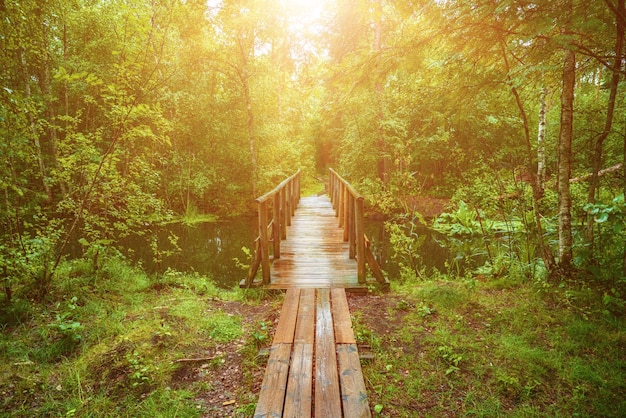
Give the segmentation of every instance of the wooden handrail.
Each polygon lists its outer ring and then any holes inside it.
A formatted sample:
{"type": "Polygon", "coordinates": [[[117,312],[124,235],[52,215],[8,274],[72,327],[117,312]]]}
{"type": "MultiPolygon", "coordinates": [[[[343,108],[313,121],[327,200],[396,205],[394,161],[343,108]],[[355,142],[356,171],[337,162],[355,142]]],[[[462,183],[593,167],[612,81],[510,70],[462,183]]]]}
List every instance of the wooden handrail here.
{"type": "Polygon", "coordinates": [[[333,169],[329,167],[329,195],[338,220],[339,226],[344,228],[344,233],[343,237],[344,241],[349,243],[349,257],[357,260],[357,271],[358,281],[361,285],[366,283],[366,264],[369,264],[371,271],[378,282],[384,285],[389,284],[369,247],[369,241],[365,233],[364,214],[364,197],[358,193],[354,187],[344,179],[333,169]]]}
{"type": "Polygon", "coordinates": [[[298,170],[295,174],[285,179],[271,191],[255,199],[258,205],[258,215],[259,235],[255,241],[255,253],[246,280],[246,285],[250,286],[253,282],[259,267],[262,266],[262,284],[270,284],[270,242],[272,242],[272,256],[274,260],[280,258],[280,244],[287,236],[287,226],[291,224],[291,218],[300,199],[301,189],[300,179],[302,170],[298,170]]]}

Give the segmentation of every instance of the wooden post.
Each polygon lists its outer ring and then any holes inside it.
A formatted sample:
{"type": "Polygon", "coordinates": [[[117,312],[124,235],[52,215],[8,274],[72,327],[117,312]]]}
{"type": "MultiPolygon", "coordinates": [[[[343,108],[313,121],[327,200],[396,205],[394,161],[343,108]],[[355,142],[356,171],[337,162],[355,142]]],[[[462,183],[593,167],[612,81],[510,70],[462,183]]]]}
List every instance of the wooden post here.
{"type": "Polygon", "coordinates": [[[302,172],[298,171],[297,176],[297,202],[295,203],[299,204],[301,196],[301,173],[302,172]]]}
{"type": "Polygon", "coordinates": [[[282,235],[280,226],[281,224],[280,208],[281,204],[280,200],[280,193],[276,193],[273,198],[272,225],[273,247],[273,259],[280,259],[280,247],[282,235]]]}
{"type": "Polygon", "coordinates": [[[269,253],[268,236],[267,231],[268,221],[267,206],[265,200],[259,204],[259,223],[260,243],[262,272],[263,284],[270,284],[270,264],[269,253]]]}
{"type": "Polygon", "coordinates": [[[366,281],[366,270],[365,247],[364,215],[363,211],[364,205],[364,198],[360,196],[356,199],[355,206],[355,217],[356,247],[357,269],[358,282],[363,285],[366,281]]]}
{"type": "Polygon", "coordinates": [[[350,208],[350,201],[352,197],[351,193],[347,187],[345,187],[343,202],[343,229],[344,227],[343,234],[343,241],[348,242],[352,214],[350,208]]]}
{"type": "Polygon", "coordinates": [[[349,205],[350,221],[348,227],[349,257],[352,259],[356,258],[356,237],[355,214],[355,200],[354,196],[350,195],[349,200],[349,205]]]}
{"type": "Polygon", "coordinates": [[[346,192],[346,188],[345,186],[342,182],[339,186],[339,189],[337,207],[335,215],[338,217],[338,225],[340,228],[344,226],[344,209],[345,211],[344,204],[346,192]]]}
{"type": "Polygon", "coordinates": [[[276,193],[281,197],[279,198],[280,202],[280,213],[281,235],[282,239],[287,239],[287,226],[290,222],[289,221],[289,215],[286,209],[286,190],[282,189],[276,193]]]}
{"type": "Polygon", "coordinates": [[[295,214],[296,204],[296,196],[295,179],[293,179],[289,182],[288,189],[289,187],[290,199],[290,209],[291,213],[290,214],[292,218],[295,214]]]}
{"type": "Polygon", "coordinates": [[[289,187],[289,183],[286,183],[282,190],[283,191],[285,196],[284,205],[286,223],[287,227],[291,225],[291,218],[292,214],[291,207],[291,191],[289,187]]]}
{"type": "Polygon", "coordinates": [[[333,172],[332,168],[328,168],[328,197],[330,197],[330,202],[332,205],[334,209],[335,206],[335,180],[333,177],[333,172]]]}
{"type": "Polygon", "coordinates": [[[328,179],[328,183],[327,192],[329,197],[331,201],[331,205],[332,205],[333,195],[333,184],[332,186],[333,180],[332,171],[333,170],[329,169],[328,179]]]}

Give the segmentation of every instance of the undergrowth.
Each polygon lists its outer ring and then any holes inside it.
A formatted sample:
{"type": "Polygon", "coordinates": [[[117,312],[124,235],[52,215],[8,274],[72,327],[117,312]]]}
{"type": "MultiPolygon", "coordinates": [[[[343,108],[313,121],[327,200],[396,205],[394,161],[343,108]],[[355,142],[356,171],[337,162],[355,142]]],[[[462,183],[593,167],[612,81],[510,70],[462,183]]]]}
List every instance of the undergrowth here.
{"type": "Polygon", "coordinates": [[[220,290],[207,277],[170,271],[157,277],[150,277],[118,260],[110,259],[95,273],[89,263],[79,260],[62,265],[47,300],[34,302],[18,291],[10,304],[0,299],[0,415],[10,417],[53,416],[126,417],[188,417],[212,415],[206,393],[215,386],[212,380],[228,367],[228,356],[240,356],[249,367],[248,378],[228,387],[214,389],[227,393],[236,401],[229,409],[248,408],[251,399],[255,401],[253,373],[262,371],[263,365],[255,362],[256,352],[240,348],[257,345],[258,322],[244,313],[262,302],[271,304],[269,309],[260,309],[262,319],[276,309],[273,299],[260,291],[220,290]]]}
{"type": "Polygon", "coordinates": [[[368,312],[367,301],[360,311],[354,312],[357,340],[372,347],[374,359],[362,364],[371,405],[376,415],[395,417],[510,417],[626,417],[626,326],[623,312],[606,310],[606,297],[586,286],[581,291],[575,283],[551,285],[515,280],[505,286],[506,279],[450,280],[442,276],[430,280],[407,280],[403,285],[394,285],[383,321],[380,312],[368,312]],[[393,332],[389,332],[390,324],[394,324],[393,332]]]}
{"type": "MultiPolygon", "coordinates": [[[[117,260],[109,260],[95,273],[87,262],[75,261],[64,264],[47,300],[34,302],[18,292],[10,304],[0,301],[0,415],[10,417],[42,416],[139,417],[253,416],[265,362],[258,349],[268,345],[281,299],[259,291],[219,290],[207,277],[170,271],[153,278],[117,260]]],[[[362,362],[370,406],[374,415],[394,417],[616,417],[626,416],[626,330],[624,306],[617,294],[596,289],[580,280],[556,284],[514,276],[487,277],[481,274],[455,279],[441,274],[404,279],[403,283],[392,283],[392,291],[370,305],[371,297],[359,298],[358,309],[352,309],[354,332],[359,344],[368,346],[374,358],[362,362]]]]}

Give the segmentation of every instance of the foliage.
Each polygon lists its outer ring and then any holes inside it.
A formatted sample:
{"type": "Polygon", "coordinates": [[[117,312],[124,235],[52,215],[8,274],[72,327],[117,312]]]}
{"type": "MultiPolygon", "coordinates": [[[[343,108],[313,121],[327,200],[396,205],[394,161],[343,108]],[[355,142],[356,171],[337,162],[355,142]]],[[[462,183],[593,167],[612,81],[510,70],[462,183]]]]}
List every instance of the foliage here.
{"type": "Polygon", "coordinates": [[[479,416],[622,416],[626,406],[619,394],[623,391],[625,374],[618,346],[624,339],[624,315],[604,312],[604,298],[601,292],[591,289],[582,292],[577,285],[550,286],[545,288],[529,281],[511,282],[505,287],[495,283],[501,279],[480,280],[470,289],[455,278],[444,279],[417,279],[395,286],[394,292],[386,297],[387,303],[376,307],[364,302],[352,315],[359,318],[356,330],[379,343],[371,345],[375,358],[362,364],[370,405],[384,405],[382,416],[387,410],[398,416],[474,415],[479,416]],[[429,315],[421,315],[421,306],[435,307],[436,311],[429,315]],[[563,303],[568,292],[579,295],[571,304],[563,303]]]}
{"type": "MultiPolygon", "coordinates": [[[[35,415],[92,416],[132,415],[137,416],[196,416],[215,414],[203,399],[207,396],[207,385],[215,379],[221,383],[221,374],[231,367],[222,355],[206,369],[200,362],[196,369],[208,373],[202,378],[193,378],[191,363],[177,362],[181,358],[207,357],[207,353],[218,353],[226,349],[238,354],[242,344],[258,347],[270,331],[267,316],[245,319],[239,312],[259,301],[247,301],[236,291],[218,290],[209,278],[169,271],[156,280],[118,260],[102,259],[101,273],[107,277],[97,286],[90,286],[92,272],[88,268],[83,276],[64,263],[59,270],[59,277],[51,286],[50,295],[60,298],[72,282],[72,296],[66,296],[60,303],[38,302],[24,299],[19,291],[10,305],[0,305],[1,334],[0,339],[0,389],[4,394],[0,404],[0,414],[12,417],[35,415]]],[[[254,397],[254,380],[236,381],[238,403],[242,405],[254,397]]],[[[247,360],[254,364],[258,349],[254,349],[247,360]]],[[[260,366],[256,365],[248,372],[255,373],[260,366]]],[[[264,314],[272,314],[269,308],[264,314]]]]}
{"type": "MultiPolygon", "coordinates": [[[[612,199],[609,203],[598,203],[585,205],[583,209],[591,214],[599,232],[596,238],[598,247],[595,253],[595,261],[601,269],[593,271],[606,280],[608,279],[613,285],[618,284],[623,284],[626,277],[623,270],[620,269],[624,255],[622,246],[618,245],[626,239],[626,206],[624,202],[624,195],[622,194],[612,199]]],[[[593,269],[593,265],[583,252],[583,256],[580,260],[582,269],[587,266],[593,269]]]]}
{"type": "Polygon", "coordinates": [[[425,239],[423,234],[425,223],[423,219],[419,213],[415,213],[412,217],[406,216],[399,217],[393,222],[386,222],[385,228],[389,234],[389,240],[394,252],[391,258],[400,258],[399,266],[401,269],[406,268],[411,270],[412,274],[418,277],[422,277],[420,260],[421,254],[419,250],[425,239]]]}

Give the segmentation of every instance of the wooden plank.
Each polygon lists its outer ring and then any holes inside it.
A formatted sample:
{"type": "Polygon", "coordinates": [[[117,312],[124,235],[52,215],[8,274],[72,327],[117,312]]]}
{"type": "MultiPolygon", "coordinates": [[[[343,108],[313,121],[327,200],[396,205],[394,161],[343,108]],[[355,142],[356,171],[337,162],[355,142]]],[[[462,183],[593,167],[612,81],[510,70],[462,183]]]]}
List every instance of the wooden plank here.
{"type": "Polygon", "coordinates": [[[289,228],[288,238],[280,243],[281,258],[273,260],[271,267],[272,288],[288,288],[291,281],[299,282],[292,286],[299,286],[301,279],[308,283],[301,283],[305,287],[315,287],[314,281],[319,281],[319,287],[333,286],[336,282],[341,287],[358,284],[357,275],[357,263],[349,258],[349,244],[343,241],[343,230],[337,227],[337,219],[327,196],[312,196],[303,198],[289,228]]]}
{"type": "Polygon", "coordinates": [[[275,344],[270,349],[270,355],[265,373],[254,416],[255,418],[266,417],[280,417],[283,411],[290,357],[292,346],[291,344],[275,344]]]}
{"type": "Polygon", "coordinates": [[[339,372],[341,387],[341,393],[344,416],[357,418],[364,417],[371,417],[360,361],[356,344],[339,344],[337,347],[337,354],[339,366],[339,372]]]}
{"type": "Polygon", "coordinates": [[[315,342],[315,417],[320,418],[341,417],[341,407],[338,376],[336,354],[329,293],[329,289],[321,289],[317,291],[317,314],[315,342]]]}
{"type": "Polygon", "coordinates": [[[331,290],[332,310],[332,314],[334,323],[335,337],[335,344],[357,344],[354,336],[350,314],[347,302],[346,294],[344,289],[335,288],[331,290]]]}
{"type": "Polygon", "coordinates": [[[285,418],[297,418],[301,417],[306,418],[311,417],[312,395],[313,343],[296,343],[294,346],[288,380],[284,411],[282,416],[285,418]]]}
{"type": "Polygon", "coordinates": [[[292,288],[287,290],[282,307],[278,325],[274,337],[273,344],[284,343],[292,343],[293,341],[297,315],[299,307],[301,289],[292,288]]]}
{"type": "Polygon", "coordinates": [[[302,289],[300,296],[300,304],[297,316],[296,331],[295,329],[294,343],[300,343],[313,344],[315,333],[315,290],[310,288],[308,289],[302,289]]]}

